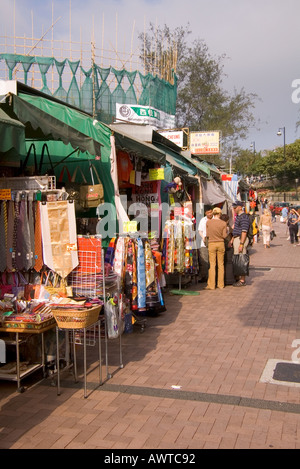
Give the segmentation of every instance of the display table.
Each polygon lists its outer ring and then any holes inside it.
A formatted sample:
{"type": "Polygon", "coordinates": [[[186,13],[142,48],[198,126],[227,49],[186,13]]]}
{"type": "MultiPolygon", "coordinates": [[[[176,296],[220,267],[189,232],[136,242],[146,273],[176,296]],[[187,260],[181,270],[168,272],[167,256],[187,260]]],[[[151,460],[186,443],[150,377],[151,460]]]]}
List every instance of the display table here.
{"type": "Polygon", "coordinates": [[[44,333],[55,328],[56,324],[54,317],[53,320],[45,321],[45,324],[41,323],[38,326],[34,325],[26,324],[26,326],[20,324],[19,327],[15,323],[10,326],[9,323],[5,323],[5,327],[0,327],[0,332],[11,333],[15,334],[15,339],[3,336],[0,340],[4,340],[7,345],[16,345],[16,373],[7,373],[1,372],[1,365],[0,368],[0,380],[8,380],[17,382],[17,388],[18,392],[24,392],[25,388],[21,384],[21,380],[30,374],[42,368],[43,370],[43,374],[45,377],[45,350],[44,333]],[[41,336],[41,363],[32,364],[27,366],[26,370],[20,371],[20,344],[26,342],[28,334],[37,334],[41,336]]]}

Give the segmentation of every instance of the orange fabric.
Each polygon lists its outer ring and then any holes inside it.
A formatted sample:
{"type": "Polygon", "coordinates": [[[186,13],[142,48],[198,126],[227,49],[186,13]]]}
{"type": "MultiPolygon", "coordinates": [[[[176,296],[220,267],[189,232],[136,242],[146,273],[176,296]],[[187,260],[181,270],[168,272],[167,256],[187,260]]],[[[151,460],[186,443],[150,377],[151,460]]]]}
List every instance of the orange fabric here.
{"type": "Polygon", "coordinates": [[[118,151],[117,156],[118,177],[119,181],[128,182],[129,182],[130,178],[130,174],[131,172],[134,168],[129,156],[128,153],[122,151],[118,151]]]}

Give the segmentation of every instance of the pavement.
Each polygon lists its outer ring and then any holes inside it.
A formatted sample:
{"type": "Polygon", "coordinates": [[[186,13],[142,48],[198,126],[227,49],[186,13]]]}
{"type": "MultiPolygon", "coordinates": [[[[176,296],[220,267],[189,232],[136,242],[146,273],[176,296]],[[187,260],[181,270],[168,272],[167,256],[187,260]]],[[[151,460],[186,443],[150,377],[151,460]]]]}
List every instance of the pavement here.
{"type": "Polygon", "coordinates": [[[236,288],[229,286],[222,290],[206,291],[203,283],[193,284],[182,290],[182,295],[164,294],[167,310],[156,317],[148,317],[144,332],[137,324],[132,334],[122,334],[121,360],[119,339],[110,339],[108,345],[108,380],[103,356],[104,383],[99,387],[97,360],[97,347],[88,347],[88,396],[84,399],[82,368],[82,345],[77,346],[79,382],[75,384],[71,372],[63,371],[61,378],[61,394],[57,396],[57,390],[51,378],[29,382],[24,393],[16,392],[16,383],[4,381],[0,382],[0,449],[78,449],[129,450],[146,449],[154,450],[241,449],[300,449],[300,412],[299,371],[297,365],[300,360],[300,298],[299,291],[300,269],[300,246],[292,246],[287,239],[286,227],[278,221],[274,225],[277,235],[269,249],[263,249],[262,239],[251,248],[251,267],[246,287],[236,288]],[[292,379],[273,377],[278,363],[296,366],[292,379]],[[198,292],[198,295],[187,295],[188,291],[198,292]]]}

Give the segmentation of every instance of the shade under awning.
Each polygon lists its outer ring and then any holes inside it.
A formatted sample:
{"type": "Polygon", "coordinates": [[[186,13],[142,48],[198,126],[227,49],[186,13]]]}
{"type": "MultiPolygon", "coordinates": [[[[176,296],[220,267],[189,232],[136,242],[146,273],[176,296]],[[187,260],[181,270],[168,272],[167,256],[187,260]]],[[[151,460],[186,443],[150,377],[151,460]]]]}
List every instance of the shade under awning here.
{"type": "Polygon", "coordinates": [[[134,153],[138,156],[152,161],[161,165],[164,165],[166,161],[166,156],[165,152],[160,150],[150,143],[142,141],[137,139],[131,135],[127,134],[120,130],[119,130],[117,125],[109,125],[109,128],[114,132],[115,140],[116,147],[130,153],[134,153]]]}
{"type": "Polygon", "coordinates": [[[87,152],[91,155],[101,155],[101,146],[103,146],[99,141],[100,135],[94,127],[92,118],[80,112],[44,98],[24,94],[17,96],[13,94],[13,110],[18,119],[26,126],[26,137],[58,140],[66,144],[70,144],[74,149],[78,147],[81,152],[87,152]]]}
{"type": "Polygon", "coordinates": [[[0,154],[10,154],[13,156],[27,153],[26,152],[25,139],[25,126],[20,122],[12,118],[5,113],[3,109],[0,108],[0,154]]]}
{"type": "Polygon", "coordinates": [[[193,176],[197,174],[197,168],[191,163],[190,163],[178,153],[177,153],[171,149],[159,143],[155,143],[154,145],[158,148],[164,150],[166,154],[166,159],[168,163],[182,171],[188,174],[193,176]]]}

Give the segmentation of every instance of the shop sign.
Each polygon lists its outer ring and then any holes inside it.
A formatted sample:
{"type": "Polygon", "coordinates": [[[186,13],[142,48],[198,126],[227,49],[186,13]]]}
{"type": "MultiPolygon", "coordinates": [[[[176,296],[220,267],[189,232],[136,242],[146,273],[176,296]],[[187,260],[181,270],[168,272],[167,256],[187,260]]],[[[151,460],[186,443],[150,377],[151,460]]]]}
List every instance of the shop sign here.
{"type": "Polygon", "coordinates": [[[212,131],[210,132],[190,132],[190,150],[192,154],[199,155],[212,155],[220,153],[220,131],[212,131]]]}
{"type": "Polygon", "coordinates": [[[183,146],[183,131],[165,131],[159,133],[166,138],[171,141],[179,147],[182,148],[183,146]]]}
{"type": "Polygon", "coordinates": [[[232,175],[230,174],[222,174],[221,176],[221,180],[224,181],[232,181],[232,175]]]}
{"type": "Polygon", "coordinates": [[[166,113],[162,111],[149,106],[144,106],[125,104],[120,104],[116,103],[116,119],[121,119],[119,120],[135,123],[139,123],[151,125],[157,129],[161,129],[172,128],[175,126],[175,116],[166,113]]]}
{"type": "Polygon", "coordinates": [[[164,168],[157,168],[153,169],[149,169],[149,181],[165,180],[164,179],[164,168]]]}
{"type": "Polygon", "coordinates": [[[150,207],[152,203],[153,204],[159,203],[158,195],[157,193],[154,193],[150,194],[132,194],[132,200],[134,203],[138,203],[146,205],[148,207],[150,207]]]}

